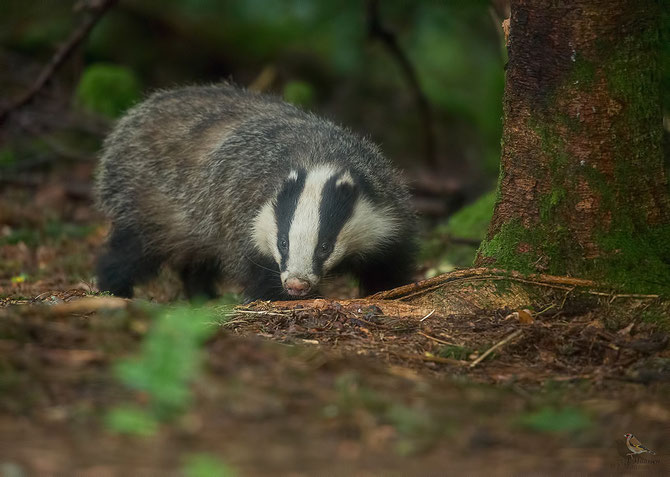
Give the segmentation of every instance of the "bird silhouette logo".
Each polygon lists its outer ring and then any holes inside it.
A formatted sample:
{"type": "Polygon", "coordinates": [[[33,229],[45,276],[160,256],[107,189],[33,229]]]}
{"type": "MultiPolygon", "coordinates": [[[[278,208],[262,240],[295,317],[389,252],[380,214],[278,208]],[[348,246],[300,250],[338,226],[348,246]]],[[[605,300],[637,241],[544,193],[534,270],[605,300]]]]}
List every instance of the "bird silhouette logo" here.
{"type": "Polygon", "coordinates": [[[653,455],[657,454],[656,453],[643,445],[632,433],[627,433],[623,435],[626,439],[626,445],[631,452],[626,455],[631,456],[646,453],[653,455]]]}

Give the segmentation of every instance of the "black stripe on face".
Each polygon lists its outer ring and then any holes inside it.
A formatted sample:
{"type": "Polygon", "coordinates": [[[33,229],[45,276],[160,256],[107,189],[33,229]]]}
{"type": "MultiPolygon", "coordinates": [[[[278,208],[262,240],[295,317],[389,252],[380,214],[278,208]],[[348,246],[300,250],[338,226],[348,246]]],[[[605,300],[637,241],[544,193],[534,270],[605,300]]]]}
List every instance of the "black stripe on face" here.
{"type": "Polygon", "coordinates": [[[355,204],[359,194],[358,187],[345,181],[337,185],[337,181],[343,176],[340,174],[329,179],[324,185],[320,207],[320,221],[318,241],[314,255],[313,270],[317,276],[321,276],[323,269],[323,265],[332,252],[339,234],[344,225],[352,215],[355,204]]]}
{"type": "Polygon", "coordinates": [[[295,212],[299,198],[304,188],[306,179],[306,171],[302,169],[297,171],[297,176],[295,179],[289,178],[286,179],[277,197],[274,209],[277,228],[277,246],[281,257],[280,270],[285,270],[289,247],[289,231],[295,212]]]}

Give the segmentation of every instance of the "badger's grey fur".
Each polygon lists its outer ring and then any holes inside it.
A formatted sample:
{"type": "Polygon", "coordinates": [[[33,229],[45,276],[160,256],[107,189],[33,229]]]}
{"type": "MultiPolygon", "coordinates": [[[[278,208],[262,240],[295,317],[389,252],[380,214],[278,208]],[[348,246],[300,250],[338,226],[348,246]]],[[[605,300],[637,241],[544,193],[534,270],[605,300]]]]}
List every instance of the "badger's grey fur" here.
{"type": "Polygon", "coordinates": [[[160,91],[129,111],[106,140],[97,176],[97,203],[112,221],[112,231],[98,263],[98,288],[123,296],[132,296],[133,285],[153,277],[163,263],[179,270],[188,296],[216,296],[216,280],[229,279],[242,285],[247,299],[284,299],[315,294],[323,274],[347,270],[359,277],[362,290],[368,293],[410,282],[414,258],[414,216],[409,204],[409,194],[399,175],[373,144],[323,119],[268,96],[251,93],[227,84],[160,91]]]}

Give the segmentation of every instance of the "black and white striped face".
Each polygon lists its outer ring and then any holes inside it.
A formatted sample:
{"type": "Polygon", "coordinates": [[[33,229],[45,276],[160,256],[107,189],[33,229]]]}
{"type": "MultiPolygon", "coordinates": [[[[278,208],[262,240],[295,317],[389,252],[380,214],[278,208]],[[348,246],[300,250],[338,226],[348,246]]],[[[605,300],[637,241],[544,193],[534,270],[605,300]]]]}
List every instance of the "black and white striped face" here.
{"type": "Polygon", "coordinates": [[[349,255],[367,252],[381,245],[389,234],[393,232],[394,222],[386,210],[376,208],[363,194],[350,172],[339,170],[331,166],[326,165],[308,170],[293,170],[283,183],[276,197],[265,204],[255,219],[252,238],[259,252],[274,258],[279,266],[281,282],[287,293],[294,296],[306,296],[315,290],[322,276],[349,255]]]}

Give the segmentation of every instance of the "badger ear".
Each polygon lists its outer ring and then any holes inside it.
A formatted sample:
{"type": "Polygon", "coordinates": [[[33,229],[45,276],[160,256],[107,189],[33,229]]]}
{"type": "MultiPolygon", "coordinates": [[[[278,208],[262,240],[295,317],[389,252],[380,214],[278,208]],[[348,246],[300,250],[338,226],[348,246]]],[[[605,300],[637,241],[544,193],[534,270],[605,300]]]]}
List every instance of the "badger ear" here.
{"type": "Polygon", "coordinates": [[[287,178],[288,180],[297,181],[298,179],[298,171],[296,170],[291,170],[287,178]]]}
{"type": "Polygon", "coordinates": [[[338,177],[335,185],[339,188],[341,186],[346,185],[355,188],[355,182],[351,173],[349,170],[345,170],[345,171],[341,173],[338,177]]]}

